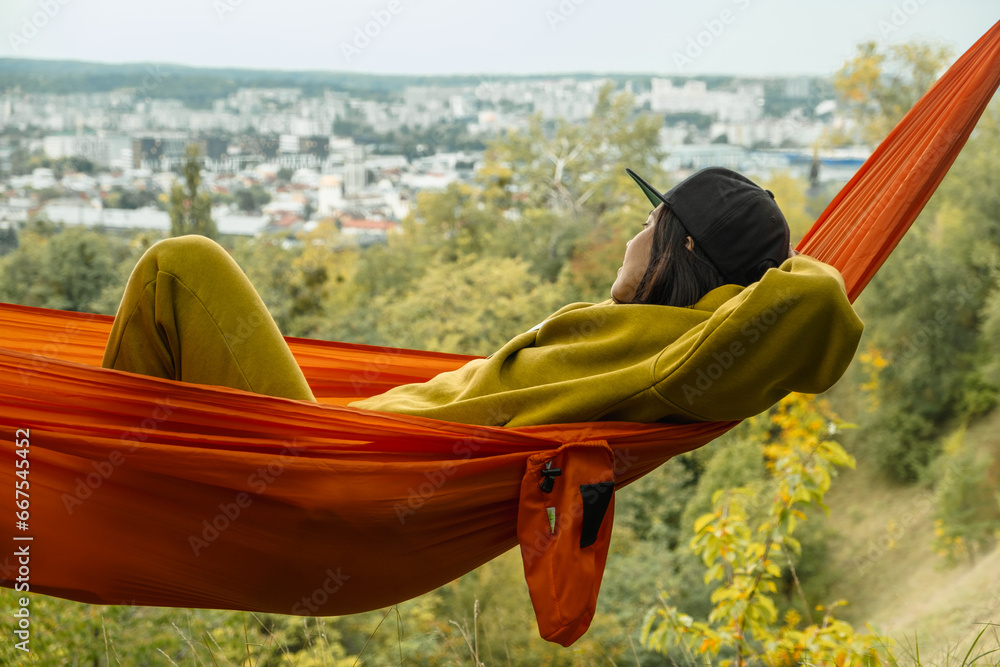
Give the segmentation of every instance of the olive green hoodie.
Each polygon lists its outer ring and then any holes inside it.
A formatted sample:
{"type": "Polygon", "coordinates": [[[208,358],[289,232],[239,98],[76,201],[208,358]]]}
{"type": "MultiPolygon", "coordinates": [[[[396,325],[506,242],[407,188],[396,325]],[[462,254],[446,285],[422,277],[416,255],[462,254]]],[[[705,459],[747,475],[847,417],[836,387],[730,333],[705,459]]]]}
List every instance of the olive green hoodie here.
{"type": "Polygon", "coordinates": [[[847,299],[842,278],[833,267],[799,254],[748,287],[725,285],[710,292],[691,308],[605,302],[597,304],[576,303],[563,307],[534,329],[516,336],[489,358],[474,360],[454,371],[441,374],[424,383],[403,385],[382,394],[351,403],[351,407],[421,416],[460,423],[515,426],[607,420],[642,422],[686,422],[742,419],[762,412],[790,392],[822,393],[843,375],[856,352],[863,326],[847,299]]]}

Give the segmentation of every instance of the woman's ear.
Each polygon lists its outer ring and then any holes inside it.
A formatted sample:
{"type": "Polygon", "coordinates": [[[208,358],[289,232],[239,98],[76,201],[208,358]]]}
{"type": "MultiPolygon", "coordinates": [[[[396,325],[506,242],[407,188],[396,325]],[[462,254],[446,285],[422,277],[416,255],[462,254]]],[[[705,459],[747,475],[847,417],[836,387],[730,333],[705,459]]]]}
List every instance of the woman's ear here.
{"type": "Polygon", "coordinates": [[[685,246],[688,250],[693,252],[694,248],[694,242],[692,237],[691,236],[687,236],[685,246]]]}

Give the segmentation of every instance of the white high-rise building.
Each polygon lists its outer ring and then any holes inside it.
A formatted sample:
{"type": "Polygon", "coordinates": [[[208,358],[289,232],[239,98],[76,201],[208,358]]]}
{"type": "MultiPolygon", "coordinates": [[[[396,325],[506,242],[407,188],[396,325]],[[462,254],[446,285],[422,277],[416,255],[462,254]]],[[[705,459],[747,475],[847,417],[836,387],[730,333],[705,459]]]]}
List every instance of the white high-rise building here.
{"type": "Polygon", "coordinates": [[[675,86],[671,79],[652,78],[651,83],[651,108],[654,112],[665,113],[679,113],[692,112],[704,114],[723,122],[749,122],[757,120],[762,117],[764,92],[761,84],[740,85],[735,92],[727,91],[709,91],[705,82],[696,80],[687,81],[682,86],[675,86]]]}
{"type": "Polygon", "coordinates": [[[365,185],[364,147],[355,145],[348,149],[345,153],[344,176],[344,193],[349,196],[357,194],[365,185]]]}
{"type": "Polygon", "coordinates": [[[318,191],[317,213],[321,216],[327,216],[342,208],[344,204],[343,180],[340,175],[333,174],[329,174],[321,177],[319,184],[318,191]]]}

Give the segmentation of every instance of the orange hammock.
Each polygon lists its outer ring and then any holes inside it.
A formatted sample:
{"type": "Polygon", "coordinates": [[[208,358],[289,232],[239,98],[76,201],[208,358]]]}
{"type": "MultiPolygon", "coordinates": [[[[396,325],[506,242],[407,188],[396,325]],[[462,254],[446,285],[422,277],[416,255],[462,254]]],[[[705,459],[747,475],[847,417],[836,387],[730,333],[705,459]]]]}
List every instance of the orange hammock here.
{"type": "MultiPolygon", "coordinates": [[[[563,444],[583,443],[612,457],[603,463],[619,489],[678,454],[700,447],[735,426],[734,422],[675,425],[596,422],[502,429],[345,408],[347,402],[459,367],[471,357],[287,338],[320,404],[293,401],[218,387],[187,384],[98,368],[112,318],[3,304],[0,308],[0,479],[5,500],[0,574],[3,585],[90,603],[219,608],[310,615],[334,615],[366,611],[399,602],[441,586],[519,544],[542,636],[568,644],[585,631],[593,611],[604,563],[613,504],[600,527],[595,553],[532,539],[538,532],[525,524],[526,469],[553,458],[563,444]],[[14,501],[29,500],[25,524],[19,525],[14,501]],[[15,499],[15,484],[28,480],[27,494],[15,499]]],[[[885,260],[943,178],[1000,82],[1000,22],[963,55],[902,120],[824,212],[798,249],[840,269],[853,301],[885,260]]]]}

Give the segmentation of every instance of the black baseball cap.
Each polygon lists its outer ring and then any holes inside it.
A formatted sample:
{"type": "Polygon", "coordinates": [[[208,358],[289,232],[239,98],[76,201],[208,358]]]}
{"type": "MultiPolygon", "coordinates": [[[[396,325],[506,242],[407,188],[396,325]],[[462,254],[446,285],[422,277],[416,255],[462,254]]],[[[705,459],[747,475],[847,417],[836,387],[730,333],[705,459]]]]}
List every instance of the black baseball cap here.
{"type": "Polygon", "coordinates": [[[674,213],[695,243],[717,268],[722,276],[731,283],[746,286],[759,280],[767,269],[779,266],[788,256],[790,233],[787,223],[771,192],[760,187],[741,174],[723,167],[709,167],[695,173],[662,194],[631,170],[626,169],[654,206],[664,203],[674,213]]]}

